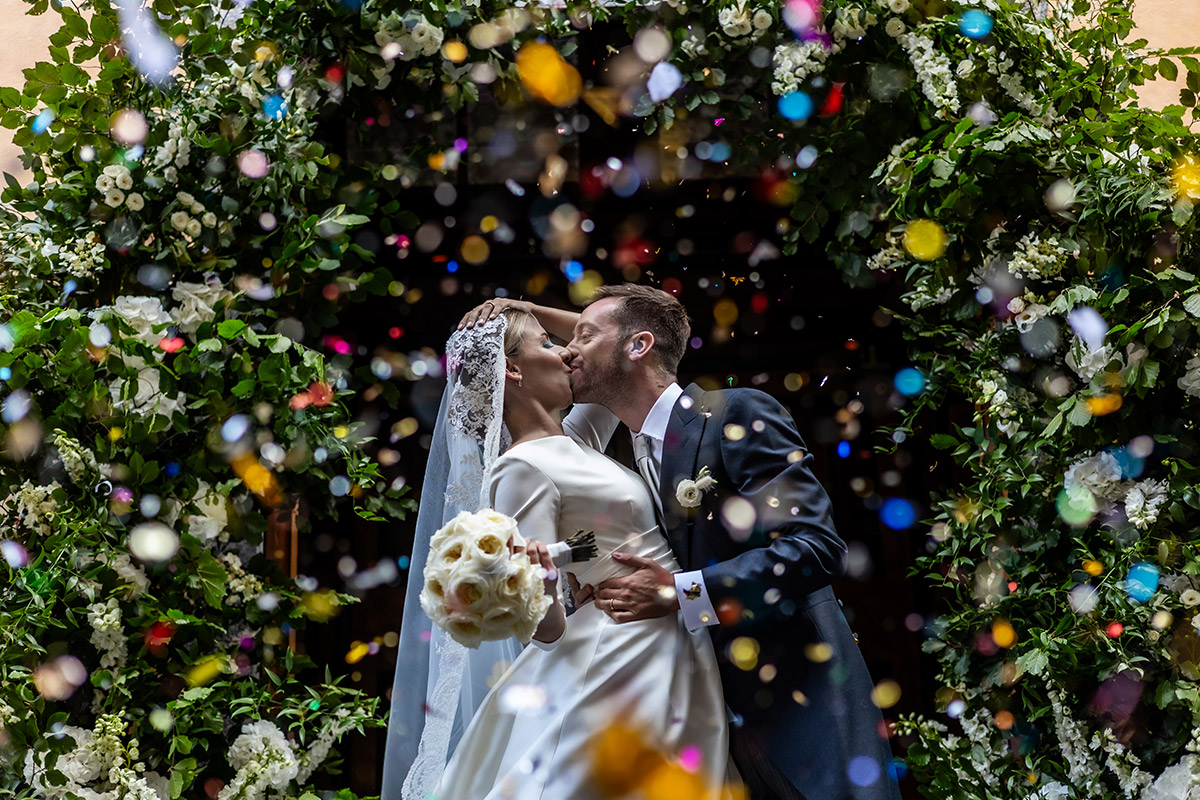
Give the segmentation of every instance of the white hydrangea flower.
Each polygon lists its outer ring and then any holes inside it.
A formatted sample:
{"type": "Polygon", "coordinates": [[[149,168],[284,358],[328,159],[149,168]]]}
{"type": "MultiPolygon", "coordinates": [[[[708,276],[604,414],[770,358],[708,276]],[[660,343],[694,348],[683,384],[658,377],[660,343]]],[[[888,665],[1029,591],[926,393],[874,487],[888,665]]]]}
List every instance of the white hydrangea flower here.
{"type": "Polygon", "coordinates": [[[1013,254],[1008,258],[1007,267],[1010,274],[1019,279],[1042,280],[1058,276],[1067,262],[1067,252],[1061,247],[1057,238],[1051,236],[1042,241],[1036,233],[1029,233],[1017,242],[1013,254]]]}
{"type": "Polygon", "coordinates": [[[170,316],[182,332],[194,335],[201,325],[214,319],[215,315],[214,307],[219,302],[229,300],[233,295],[216,281],[201,283],[180,282],[173,287],[172,296],[179,305],[171,309],[170,316]]]}
{"type": "Polygon", "coordinates": [[[240,606],[255,600],[264,593],[265,587],[256,575],[246,572],[240,557],[233,553],[225,553],[219,559],[225,567],[227,574],[227,582],[228,592],[225,598],[225,604],[233,606],[240,606]]]}
{"type": "Polygon", "coordinates": [[[1080,337],[1075,336],[1065,358],[1065,363],[1085,381],[1090,381],[1094,376],[1103,371],[1112,360],[1116,354],[1112,345],[1104,345],[1094,349],[1080,337]]]}
{"type": "Polygon", "coordinates": [[[1177,380],[1177,386],[1190,396],[1200,397],[1200,354],[1189,359],[1185,367],[1186,371],[1184,375],[1177,380]]]}
{"type": "Polygon", "coordinates": [[[172,320],[163,307],[161,300],[155,297],[122,295],[117,298],[111,309],[135,330],[134,337],[152,346],[161,340],[165,326],[170,325],[172,320]]]}
{"type": "Polygon", "coordinates": [[[88,606],[88,620],[93,629],[90,641],[100,653],[101,667],[105,669],[118,669],[124,667],[127,656],[127,641],[123,630],[121,613],[118,601],[114,598],[102,603],[94,603],[88,606]]]}
{"type": "Polygon", "coordinates": [[[1154,524],[1157,520],[1160,507],[1169,499],[1166,482],[1147,479],[1134,484],[1125,495],[1124,501],[1127,518],[1138,530],[1146,530],[1154,524]]]}
{"type": "Polygon", "coordinates": [[[100,468],[92,451],[85,447],[77,440],[69,436],[60,429],[54,429],[51,436],[51,443],[56,449],[70,480],[77,485],[83,485],[87,483],[89,478],[98,473],[100,468]]]}
{"type": "Polygon", "coordinates": [[[26,480],[2,505],[16,516],[21,526],[39,535],[50,536],[54,531],[54,523],[58,506],[51,493],[61,486],[56,482],[46,485],[38,485],[26,480]]]}
{"type": "Polygon", "coordinates": [[[1064,487],[1069,490],[1078,487],[1086,488],[1095,497],[1107,500],[1115,500],[1124,496],[1128,488],[1121,480],[1121,468],[1115,457],[1109,452],[1103,451],[1094,455],[1089,453],[1073,463],[1067,470],[1064,476],[1064,487]]]}
{"type": "Polygon", "coordinates": [[[783,95],[799,90],[803,82],[809,78],[822,72],[828,55],[826,47],[821,42],[790,42],[776,46],[773,54],[774,78],[771,89],[775,95],[783,95]]]}
{"type": "Polygon", "coordinates": [[[949,57],[936,46],[932,39],[915,32],[897,34],[896,40],[906,51],[917,74],[917,78],[923,93],[930,102],[940,109],[953,113],[957,111],[959,104],[958,92],[951,69],[949,57]]]}
{"type": "MultiPolygon", "coordinates": [[[[188,533],[207,545],[217,540],[227,541],[228,513],[226,498],[215,491],[206,481],[200,480],[192,504],[198,508],[200,513],[185,515],[184,520],[188,525],[188,533]]],[[[240,569],[240,559],[238,563],[240,569]]]]}
{"type": "Polygon", "coordinates": [[[294,747],[274,724],[266,719],[243,725],[242,731],[230,748],[228,755],[229,762],[237,771],[234,778],[218,793],[217,800],[262,800],[267,789],[282,790],[299,774],[299,764],[294,747]]]}
{"type": "MultiPolygon", "coordinates": [[[[124,378],[117,378],[110,387],[110,394],[115,410],[136,414],[143,417],[162,415],[170,419],[176,414],[182,412],[187,398],[180,392],[173,398],[169,397],[160,389],[161,375],[157,368],[145,366],[144,363],[138,367],[134,397],[127,399],[123,397],[126,382],[124,378]]],[[[127,361],[139,362],[142,360],[126,357],[127,361]]]]}

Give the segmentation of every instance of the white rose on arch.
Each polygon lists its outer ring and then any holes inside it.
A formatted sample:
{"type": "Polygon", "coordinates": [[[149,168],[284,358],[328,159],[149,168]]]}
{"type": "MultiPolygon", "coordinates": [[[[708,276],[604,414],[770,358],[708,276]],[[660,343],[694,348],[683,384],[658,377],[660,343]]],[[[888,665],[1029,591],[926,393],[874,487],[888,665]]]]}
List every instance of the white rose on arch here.
{"type": "Polygon", "coordinates": [[[733,39],[749,34],[753,29],[753,16],[743,0],[736,5],[721,9],[718,14],[718,20],[725,34],[733,39]]]}
{"type": "Polygon", "coordinates": [[[110,385],[110,393],[115,411],[132,413],[142,417],[152,417],[160,414],[170,419],[184,409],[185,397],[181,393],[172,398],[163,393],[160,388],[161,374],[157,368],[146,366],[142,360],[127,357],[126,360],[134,363],[138,370],[132,397],[126,397],[126,379],[118,378],[110,385]]]}
{"type": "Polygon", "coordinates": [[[154,346],[162,339],[164,333],[162,329],[156,331],[154,327],[170,325],[173,321],[164,309],[160,300],[154,297],[122,295],[118,297],[111,309],[133,328],[137,339],[154,346]]]}
{"type": "Polygon", "coordinates": [[[192,500],[192,505],[196,507],[200,513],[187,515],[184,520],[188,525],[188,533],[206,544],[218,540],[227,541],[228,511],[226,498],[217,492],[205,480],[199,480],[196,494],[192,500]]]}
{"type": "Polygon", "coordinates": [[[179,305],[171,309],[170,316],[182,332],[190,335],[194,334],[202,324],[212,321],[215,316],[215,304],[229,299],[234,295],[216,282],[194,283],[180,282],[173,288],[172,297],[179,305]]]}

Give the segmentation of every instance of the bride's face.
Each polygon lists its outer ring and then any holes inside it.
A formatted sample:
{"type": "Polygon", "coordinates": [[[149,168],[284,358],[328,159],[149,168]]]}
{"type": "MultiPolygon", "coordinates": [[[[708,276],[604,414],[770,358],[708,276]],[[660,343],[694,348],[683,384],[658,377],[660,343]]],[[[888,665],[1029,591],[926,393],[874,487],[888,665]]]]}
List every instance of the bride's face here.
{"type": "Polygon", "coordinates": [[[521,393],[548,408],[564,408],[572,402],[567,350],[563,347],[553,344],[544,329],[534,320],[530,320],[524,333],[519,351],[520,387],[510,380],[506,391],[521,393]]]}

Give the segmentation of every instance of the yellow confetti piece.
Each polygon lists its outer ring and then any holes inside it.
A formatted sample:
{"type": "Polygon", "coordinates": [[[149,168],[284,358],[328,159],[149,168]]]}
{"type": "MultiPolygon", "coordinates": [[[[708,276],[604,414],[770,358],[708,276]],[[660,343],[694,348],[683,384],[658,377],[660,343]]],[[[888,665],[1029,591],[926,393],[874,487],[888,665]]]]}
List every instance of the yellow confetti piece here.
{"type": "Polygon", "coordinates": [[[714,304],[713,313],[714,319],[717,324],[724,326],[730,326],[737,320],[739,312],[737,304],[732,300],[727,298],[723,298],[714,304]]]}
{"type": "Polygon", "coordinates": [[[759,643],[755,639],[747,637],[738,637],[731,642],[729,648],[729,656],[731,661],[740,669],[747,671],[755,669],[760,651],[759,643]]]}
{"type": "Polygon", "coordinates": [[[1193,200],[1200,199],[1200,163],[1194,156],[1187,154],[1177,161],[1172,172],[1171,184],[1175,195],[1181,199],[1193,200]]]}
{"type": "Polygon", "coordinates": [[[335,593],[331,589],[306,594],[301,601],[300,607],[305,616],[318,622],[326,622],[339,612],[339,602],[335,593]]]}
{"type": "Polygon", "coordinates": [[[1010,648],[1016,643],[1016,633],[1013,627],[1007,620],[1001,619],[996,619],[992,625],[992,635],[995,642],[998,646],[1005,648],[1010,648]]]}
{"type": "Polygon", "coordinates": [[[189,686],[196,687],[205,685],[213,680],[223,672],[224,660],[217,656],[212,656],[201,661],[192,667],[184,676],[189,686]]]}
{"type": "Polygon", "coordinates": [[[881,709],[891,708],[900,700],[901,694],[901,687],[895,680],[885,679],[875,686],[871,694],[871,699],[874,705],[881,709]]]}
{"type": "Polygon", "coordinates": [[[460,41],[456,40],[452,40],[445,42],[442,48],[442,54],[448,60],[454,63],[460,63],[466,59],[468,55],[468,51],[466,45],[460,41]]]}
{"type": "Polygon", "coordinates": [[[903,235],[903,243],[905,248],[914,258],[924,261],[935,260],[944,254],[948,242],[948,238],[943,228],[937,223],[931,220],[917,220],[910,223],[906,228],[903,235]]]}
{"type": "Polygon", "coordinates": [[[1103,573],[1104,565],[1100,562],[1091,559],[1083,561],[1083,570],[1089,575],[1093,577],[1097,577],[1103,573]]]}
{"type": "Polygon", "coordinates": [[[516,58],[518,75],[528,91],[539,100],[557,106],[566,106],[576,102],[582,90],[582,80],[578,71],[564,60],[555,47],[543,42],[527,42],[518,52],[516,58]]]}
{"type": "Polygon", "coordinates": [[[249,489],[264,502],[270,505],[276,505],[281,499],[281,493],[274,475],[269,469],[262,465],[252,453],[247,452],[236,457],[230,462],[233,470],[249,489]]]}
{"type": "Polygon", "coordinates": [[[109,429],[108,434],[111,441],[116,441],[123,437],[123,428],[115,426],[115,427],[109,429]]]}
{"type": "Polygon", "coordinates": [[[351,648],[345,657],[346,664],[355,664],[362,660],[369,652],[369,645],[362,642],[354,642],[351,648]]]}
{"type": "Polygon", "coordinates": [[[833,651],[832,646],[824,642],[820,642],[807,645],[805,649],[805,654],[808,659],[815,663],[823,663],[829,661],[833,655],[833,651]]]}
{"type": "Polygon", "coordinates": [[[1086,399],[1086,404],[1089,411],[1093,416],[1103,416],[1114,412],[1120,409],[1123,404],[1122,395],[1113,393],[1086,399]]]}
{"type": "Polygon", "coordinates": [[[488,243],[480,236],[472,235],[466,237],[463,241],[460,250],[461,255],[464,260],[473,265],[478,265],[483,263],[488,259],[490,251],[488,243]]]}

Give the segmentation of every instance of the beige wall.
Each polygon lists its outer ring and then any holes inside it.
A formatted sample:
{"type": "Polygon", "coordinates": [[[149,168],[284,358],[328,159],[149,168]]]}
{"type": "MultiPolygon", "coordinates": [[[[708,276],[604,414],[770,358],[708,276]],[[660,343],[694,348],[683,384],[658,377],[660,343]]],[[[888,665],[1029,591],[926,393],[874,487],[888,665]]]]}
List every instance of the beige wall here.
{"type": "MultiPolygon", "coordinates": [[[[51,11],[37,18],[25,14],[28,5],[22,0],[0,0],[0,19],[8,33],[0,50],[0,85],[20,88],[23,84],[21,70],[46,57],[47,38],[57,27],[57,15],[51,11]]],[[[1139,24],[1139,34],[1150,41],[1152,45],[1166,48],[1200,45],[1200,0],[1138,0],[1136,17],[1139,24]]],[[[1142,95],[1147,105],[1157,107],[1178,102],[1178,87],[1160,79],[1145,86],[1142,95]]],[[[0,170],[20,175],[21,167],[11,143],[11,131],[0,129],[0,170]]]]}

